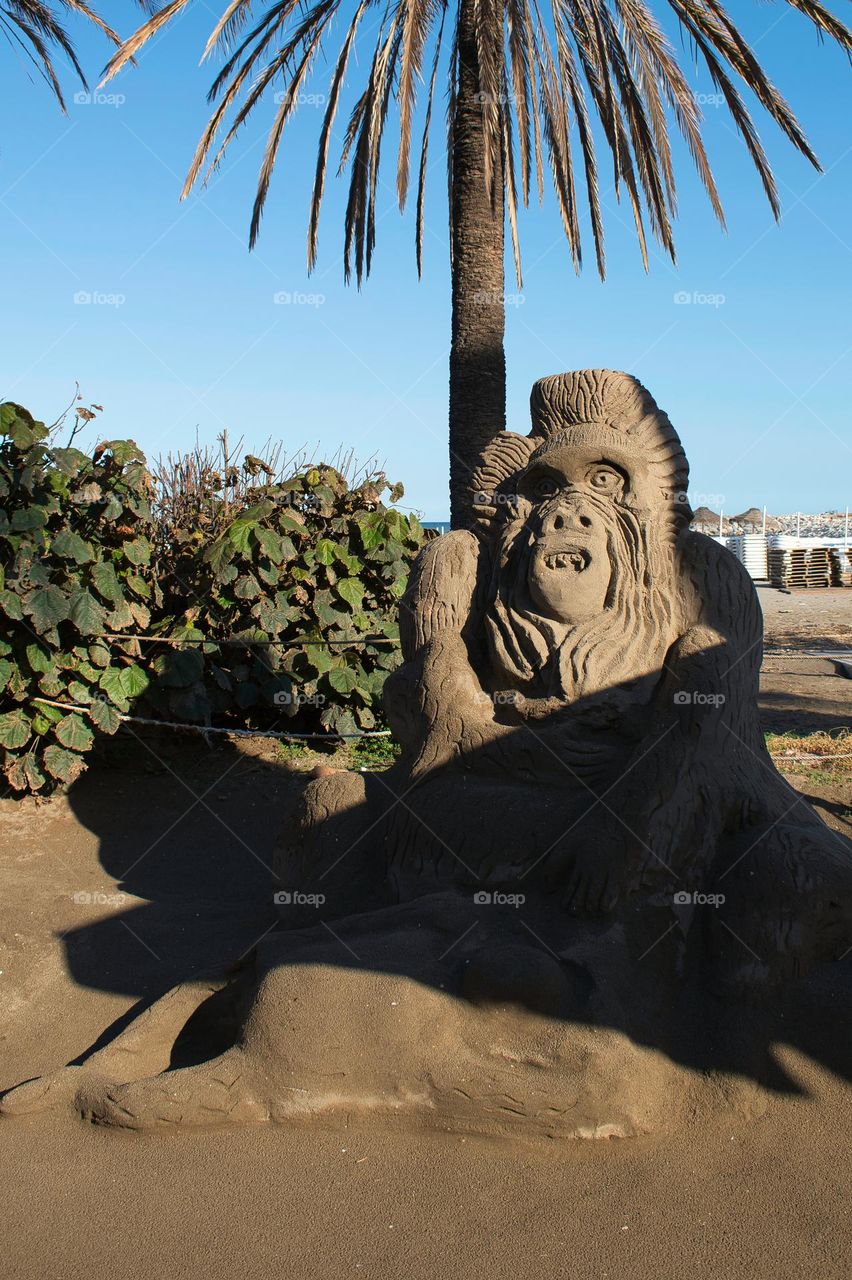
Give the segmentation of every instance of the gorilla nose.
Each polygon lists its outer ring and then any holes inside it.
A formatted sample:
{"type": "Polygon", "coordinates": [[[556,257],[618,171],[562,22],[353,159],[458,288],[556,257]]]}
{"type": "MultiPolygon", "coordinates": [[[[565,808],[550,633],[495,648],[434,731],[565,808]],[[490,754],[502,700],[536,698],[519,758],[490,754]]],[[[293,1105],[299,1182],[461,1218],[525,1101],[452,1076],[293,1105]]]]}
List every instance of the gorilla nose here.
{"type": "Polygon", "coordinates": [[[590,513],[586,509],[585,504],[581,501],[562,503],[547,515],[542,525],[542,533],[546,536],[552,533],[572,534],[579,534],[590,529],[593,523],[590,513]]]}

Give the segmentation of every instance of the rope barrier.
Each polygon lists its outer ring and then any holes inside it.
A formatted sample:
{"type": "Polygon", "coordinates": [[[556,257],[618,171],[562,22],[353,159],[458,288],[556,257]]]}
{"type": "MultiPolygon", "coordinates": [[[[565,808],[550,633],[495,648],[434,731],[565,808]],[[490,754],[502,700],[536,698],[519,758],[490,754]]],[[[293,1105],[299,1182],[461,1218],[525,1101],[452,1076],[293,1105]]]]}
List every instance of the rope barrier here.
{"type": "MultiPolygon", "coordinates": [[[[204,734],[217,734],[248,738],[265,738],[285,740],[309,740],[329,742],[335,739],[352,739],[386,737],[392,736],[390,730],[361,731],[356,733],[331,732],[327,734],[252,730],[198,725],[120,714],[119,719],[123,722],[139,723],[150,726],[204,734]]],[[[769,753],[771,759],[790,762],[826,760],[830,761],[852,759],[852,753],[829,755],[806,753],[799,755],[790,755],[783,753],[769,753]]],[[[65,703],[36,696],[33,701],[71,712],[84,712],[89,709],[84,705],[65,703]]]]}
{"type": "Polygon", "coordinates": [[[242,648],[261,647],[277,647],[293,649],[306,645],[332,645],[383,644],[400,645],[400,640],[394,637],[365,635],[351,639],[309,638],[297,638],[295,642],[287,642],[280,640],[236,639],[186,638],[137,634],[105,634],[92,639],[99,640],[139,641],[168,644],[175,646],[210,645],[242,648]]]}
{"type": "MultiPolygon", "coordinates": [[[[219,734],[240,737],[272,738],[286,740],[314,740],[330,742],[336,739],[352,739],[386,737],[391,735],[391,730],[363,731],[352,733],[331,732],[326,734],[316,733],[286,733],[282,731],[259,731],[198,725],[179,722],[171,722],[148,718],[119,714],[119,719],[123,722],[130,722],[183,731],[200,733],[204,735],[219,734]]],[[[89,709],[84,705],[71,704],[38,697],[32,700],[70,712],[84,712],[89,709]]]]}

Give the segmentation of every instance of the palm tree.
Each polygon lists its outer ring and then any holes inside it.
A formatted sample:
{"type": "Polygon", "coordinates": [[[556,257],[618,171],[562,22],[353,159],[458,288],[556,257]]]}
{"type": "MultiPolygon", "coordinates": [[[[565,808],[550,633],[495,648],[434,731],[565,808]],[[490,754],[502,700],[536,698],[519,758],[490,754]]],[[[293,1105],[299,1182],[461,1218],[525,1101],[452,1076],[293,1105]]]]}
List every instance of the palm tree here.
{"type": "Polygon", "coordinates": [[[77,58],[72,42],[56,16],[56,9],[81,16],[93,23],[117,46],[121,45],[120,36],[83,0],[61,0],[57,3],[47,3],[42,0],[0,0],[0,28],[13,50],[23,53],[49,85],[62,110],[67,110],[60,82],[52,56],[58,51],[67,57],[85,90],[88,86],[85,75],[77,58]]]}
{"type": "MultiPolygon", "coordinates": [[[[260,101],[275,88],[277,105],[262,162],[250,226],[250,246],[256,242],[283,131],[341,8],[347,23],[339,40],[320,136],[308,231],[308,266],[316,261],[319,217],[334,126],[352,50],[369,40],[369,71],[342,138],[340,169],[351,167],[344,239],[344,271],[361,281],[369,272],[373,253],[380,154],[392,96],[399,116],[396,192],[402,209],[408,193],[417,86],[424,78],[428,85],[417,178],[416,249],[418,272],[422,265],[423,201],[432,106],[444,46],[448,68],[448,155],[452,280],[452,340],[450,362],[451,507],[454,526],[470,521],[469,475],[484,444],[505,426],[504,291],[504,226],[507,214],[517,278],[522,281],[516,216],[519,197],[526,206],[534,183],[542,199],[545,167],[549,166],[565,236],[577,271],[582,262],[574,145],[578,144],[598,272],[605,268],[594,120],[611,159],[614,191],[629,201],[643,259],[647,267],[646,219],[654,237],[673,260],[676,196],[669,129],[672,119],[684,139],[719,222],[725,219],[701,136],[701,114],[675,53],[647,0],[551,0],[546,12],[533,0],[374,0],[266,0],[259,19],[251,19],[252,0],[230,0],[210,36],[203,57],[220,50],[226,59],[207,96],[215,108],[198,144],[182,195],[217,168],[233,139],[260,101]]],[[[774,216],[780,212],[772,171],[739,88],[749,89],[795,147],[815,166],[820,166],[791,110],[718,0],[662,0],[722,97],[755,167],[774,216]]],[[[169,0],[115,54],[104,75],[108,80],[192,0],[169,0]]],[[[846,51],[852,50],[852,33],[816,0],[785,0],[846,51]]]]}

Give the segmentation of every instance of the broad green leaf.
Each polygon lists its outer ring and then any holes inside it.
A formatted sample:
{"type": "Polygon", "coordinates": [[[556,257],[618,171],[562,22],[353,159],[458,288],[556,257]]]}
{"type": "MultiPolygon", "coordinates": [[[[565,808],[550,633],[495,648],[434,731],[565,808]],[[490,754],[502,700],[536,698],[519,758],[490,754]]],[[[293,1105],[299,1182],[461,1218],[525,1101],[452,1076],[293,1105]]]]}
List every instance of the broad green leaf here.
{"type": "Polygon", "coordinates": [[[51,458],[62,474],[67,477],[74,477],[82,467],[90,464],[89,456],[76,448],[57,448],[51,450],[51,458]]]}
{"type": "Polygon", "coordinates": [[[119,712],[108,702],[102,698],[96,698],[87,709],[88,714],[97,728],[103,732],[110,735],[114,734],[120,726],[121,722],[119,712]]]}
{"type": "Polygon", "coordinates": [[[228,528],[227,535],[234,549],[239,552],[244,554],[250,549],[251,535],[255,525],[246,521],[237,521],[228,528]]]}
{"type": "Polygon", "coordinates": [[[305,528],[305,521],[301,514],[292,509],[281,513],[278,518],[279,526],[289,533],[303,533],[305,528]]]}
{"type": "Polygon", "coordinates": [[[226,537],[220,537],[209,546],[203,557],[216,574],[221,574],[232,558],[234,551],[234,547],[226,537]]]}
{"type": "Polygon", "coordinates": [[[278,564],[282,559],[282,538],[273,530],[264,526],[258,526],[254,531],[254,535],[260,547],[273,563],[278,564]]]}
{"type": "Polygon", "coordinates": [[[117,464],[123,467],[129,463],[145,463],[145,456],[132,439],[125,440],[105,441],[98,446],[98,456],[104,452],[109,451],[117,464]]]}
{"type": "Polygon", "coordinates": [[[52,744],[45,749],[42,759],[45,767],[52,776],[63,783],[72,783],[85,768],[85,763],[79,755],[52,744]]]}
{"type": "Polygon", "coordinates": [[[10,750],[22,747],[28,742],[31,736],[30,720],[20,708],[14,711],[0,715],[0,745],[10,750]]]}
{"type": "Polygon", "coordinates": [[[368,551],[384,541],[385,537],[384,521],[382,512],[369,512],[359,517],[356,522],[358,527],[363,548],[368,551]]]}
{"type": "Polygon", "coordinates": [[[88,650],[88,656],[93,665],[99,668],[106,668],[109,664],[110,656],[110,652],[106,645],[102,644],[92,644],[88,650]]]}
{"type": "Polygon", "coordinates": [[[49,705],[44,702],[36,702],[39,716],[44,718],[52,724],[57,722],[63,718],[64,712],[57,707],[49,705]]]}
{"type": "Polygon", "coordinates": [[[123,599],[121,587],[112,564],[107,562],[101,562],[93,566],[91,573],[92,582],[100,595],[110,603],[115,603],[123,599]]]}
{"type": "Polygon", "coordinates": [[[11,517],[11,529],[16,532],[24,532],[33,530],[44,526],[47,521],[47,513],[44,508],[37,506],[29,506],[14,510],[11,517]]]}
{"type": "Polygon", "coordinates": [[[360,608],[365,589],[362,581],[358,578],[346,578],[339,581],[336,585],[336,593],[351,606],[353,610],[360,608]]]}
{"type": "Polygon", "coordinates": [[[121,676],[121,683],[127,698],[132,699],[141,695],[148,687],[150,683],[150,678],[144,670],[137,663],[122,669],[121,676]]]}
{"type": "Polygon", "coordinates": [[[113,522],[119,518],[124,512],[124,505],[118,496],[112,491],[108,496],[106,503],[103,507],[102,518],[107,522],[113,522]]]}
{"type": "Polygon", "coordinates": [[[84,588],[77,591],[71,596],[69,619],[81,634],[86,636],[101,635],[106,631],[106,611],[100,603],[91,592],[84,588]]]}
{"type": "Polygon", "coordinates": [[[333,689],[341,694],[348,694],[354,690],[358,681],[358,675],[352,668],[346,666],[328,670],[326,678],[333,689]]]}
{"type": "Polygon", "coordinates": [[[0,659],[0,693],[4,690],[9,682],[12,674],[13,668],[12,664],[6,659],[0,659]]]}
{"type": "Polygon", "coordinates": [[[76,704],[87,704],[91,701],[93,691],[79,680],[72,680],[68,686],[68,696],[76,704]]]}
{"type": "Polygon", "coordinates": [[[122,669],[117,667],[109,667],[103,673],[99,682],[100,687],[110,700],[123,714],[130,710],[125,689],[122,680],[122,669]]]}
{"type": "Polygon", "coordinates": [[[262,590],[254,574],[246,574],[239,578],[233,588],[234,594],[237,599],[248,600],[253,600],[258,598],[262,594],[262,590]]]}
{"type": "Polygon", "coordinates": [[[137,595],[146,599],[150,597],[151,591],[149,584],[141,576],[134,573],[128,573],[125,580],[128,587],[137,595]]]}
{"type": "Polygon", "coordinates": [[[27,450],[35,443],[45,438],[48,434],[44,423],[34,419],[28,409],[8,400],[0,406],[0,434],[9,436],[20,450],[27,450]]]}
{"type": "Polygon", "coordinates": [[[137,566],[147,566],[151,559],[151,546],[147,538],[141,536],[133,540],[124,542],[122,549],[123,554],[128,561],[137,566]]]}
{"type": "Polygon", "coordinates": [[[27,660],[31,669],[36,673],[45,674],[53,670],[55,663],[52,655],[49,650],[38,644],[29,644],[26,649],[27,660]]]}
{"type": "Polygon", "coordinates": [[[0,591],[0,607],[11,620],[16,621],[20,621],[23,616],[22,604],[20,598],[12,591],[7,589],[0,591]]]}
{"type": "Polygon", "coordinates": [[[122,597],[117,603],[115,607],[106,617],[106,625],[112,632],[123,632],[134,626],[134,617],[126,600],[122,597]]]}
{"type": "Polygon", "coordinates": [[[54,728],[54,732],[61,745],[75,751],[84,752],[90,749],[94,740],[92,732],[80,714],[71,713],[58,722],[54,728]]]}
{"type": "Polygon", "coordinates": [[[63,530],[53,539],[50,549],[52,553],[62,558],[72,560],[79,564],[89,563],[94,557],[92,546],[76,533],[70,530],[63,530]]]}
{"type": "Polygon", "coordinates": [[[321,716],[321,722],[327,727],[340,734],[358,734],[358,727],[350,709],[334,706],[330,706],[325,708],[321,716]]]}
{"type": "Polygon", "coordinates": [[[47,585],[31,592],[23,599],[24,608],[38,632],[45,633],[67,618],[69,610],[69,601],[65,594],[55,585],[47,585]]]}
{"type": "Polygon", "coordinates": [[[317,541],[314,551],[317,562],[326,566],[331,565],[337,556],[338,549],[332,541],[328,539],[322,538],[317,541]]]}

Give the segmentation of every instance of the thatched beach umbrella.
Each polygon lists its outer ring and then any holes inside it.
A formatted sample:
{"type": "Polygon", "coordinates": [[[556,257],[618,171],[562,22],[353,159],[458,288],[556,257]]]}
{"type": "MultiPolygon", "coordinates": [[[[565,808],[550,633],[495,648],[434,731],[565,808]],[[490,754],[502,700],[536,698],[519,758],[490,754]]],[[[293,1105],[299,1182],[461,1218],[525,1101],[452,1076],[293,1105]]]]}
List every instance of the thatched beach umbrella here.
{"type": "Polygon", "coordinates": [[[752,531],[763,531],[764,512],[754,506],[741,514],[731,517],[732,523],[738,525],[740,528],[751,527],[752,531]]]}
{"type": "Polygon", "coordinates": [[[718,535],[720,531],[720,521],[724,527],[730,524],[727,520],[722,522],[722,517],[706,506],[700,506],[695,510],[691,523],[691,527],[710,534],[718,535]]]}

